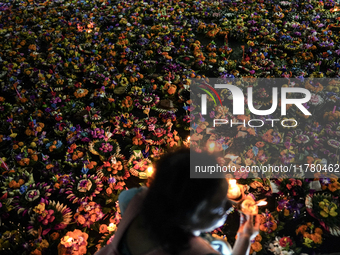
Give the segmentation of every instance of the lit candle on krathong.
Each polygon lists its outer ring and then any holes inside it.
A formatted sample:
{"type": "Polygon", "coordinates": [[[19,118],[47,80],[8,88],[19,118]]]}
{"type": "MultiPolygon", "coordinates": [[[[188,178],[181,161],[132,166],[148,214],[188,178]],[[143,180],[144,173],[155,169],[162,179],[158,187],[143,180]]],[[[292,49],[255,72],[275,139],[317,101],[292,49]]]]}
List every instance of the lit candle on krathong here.
{"type": "Polygon", "coordinates": [[[228,198],[232,200],[235,200],[241,197],[242,193],[240,186],[236,183],[236,179],[230,179],[229,181],[228,198]]]}
{"type": "Polygon", "coordinates": [[[153,167],[151,166],[150,165],[147,169],[147,176],[150,177],[152,176],[153,172],[153,167]]]}
{"type": "Polygon", "coordinates": [[[73,239],[74,238],[70,237],[69,238],[68,237],[63,245],[66,247],[71,247],[73,244],[73,239]]]}
{"type": "Polygon", "coordinates": [[[111,222],[107,228],[109,232],[115,231],[116,229],[116,224],[112,223],[111,222]]]}
{"type": "Polygon", "coordinates": [[[186,147],[190,147],[190,136],[188,136],[185,142],[184,140],[183,142],[186,147]]]}
{"type": "Polygon", "coordinates": [[[336,12],[340,11],[340,8],[337,6],[334,7],[334,8],[329,11],[332,12],[336,12]]]}
{"type": "Polygon", "coordinates": [[[240,208],[242,212],[243,213],[249,215],[257,215],[258,213],[258,206],[262,206],[267,205],[267,202],[263,200],[256,202],[252,196],[247,196],[242,202],[240,208]]]}
{"type": "Polygon", "coordinates": [[[210,142],[208,146],[208,151],[210,152],[214,152],[215,148],[216,145],[214,141],[212,142],[210,142]]]}
{"type": "Polygon", "coordinates": [[[257,202],[257,206],[263,206],[267,205],[267,201],[262,200],[257,202]]]}
{"type": "Polygon", "coordinates": [[[258,207],[255,201],[251,196],[247,196],[243,201],[241,204],[241,209],[242,213],[249,215],[254,215],[258,214],[258,207]]]}

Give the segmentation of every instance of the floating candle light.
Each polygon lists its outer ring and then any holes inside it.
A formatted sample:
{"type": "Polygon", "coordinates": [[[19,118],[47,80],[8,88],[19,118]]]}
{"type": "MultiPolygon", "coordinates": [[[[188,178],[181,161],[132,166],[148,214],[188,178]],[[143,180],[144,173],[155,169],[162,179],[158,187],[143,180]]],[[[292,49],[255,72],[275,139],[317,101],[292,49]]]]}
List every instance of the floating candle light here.
{"type": "Polygon", "coordinates": [[[240,196],[241,198],[242,192],[240,186],[237,184],[235,179],[231,179],[230,178],[229,183],[228,198],[232,200],[235,200],[239,198],[240,196]]]}
{"type": "Polygon", "coordinates": [[[267,202],[263,200],[258,201],[256,202],[252,196],[246,196],[246,197],[242,202],[240,206],[240,211],[241,209],[242,213],[250,215],[257,215],[258,213],[258,206],[263,206],[267,205],[267,202]]]}
{"type": "Polygon", "coordinates": [[[190,136],[188,136],[185,142],[184,140],[183,142],[186,147],[190,147],[190,136]]]}
{"type": "Polygon", "coordinates": [[[148,177],[152,176],[153,172],[153,167],[151,166],[150,165],[147,169],[147,175],[148,177]]]}
{"type": "Polygon", "coordinates": [[[337,6],[334,7],[334,8],[329,11],[333,13],[334,12],[340,11],[340,8],[337,6]]]}
{"type": "Polygon", "coordinates": [[[267,201],[262,200],[257,202],[257,206],[263,206],[267,205],[267,201]]]}
{"type": "Polygon", "coordinates": [[[115,231],[116,229],[116,224],[112,223],[111,222],[107,228],[109,232],[115,231]]]}
{"type": "Polygon", "coordinates": [[[241,209],[242,213],[249,215],[257,215],[258,213],[258,207],[255,201],[251,196],[247,196],[243,201],[241,204],[241,209]]]}
{"type": "Polygon", "coordinates": [[[208,151],[210,152],[214,152],[215,148],[215,144],[216,145],[214,141],[212,142],[210,142],[208,146],[208,151]]]}

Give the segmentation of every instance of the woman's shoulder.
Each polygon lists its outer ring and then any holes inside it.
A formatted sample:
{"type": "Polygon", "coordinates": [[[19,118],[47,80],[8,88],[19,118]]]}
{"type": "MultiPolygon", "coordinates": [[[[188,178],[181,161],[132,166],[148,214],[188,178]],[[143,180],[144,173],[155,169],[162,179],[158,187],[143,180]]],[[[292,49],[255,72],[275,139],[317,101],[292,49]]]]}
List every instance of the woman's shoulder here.
{"type": "Polygon", "coordinates": [[[200,238],[209,243],[209,245],[216,251],[214,252],[209,252],[205,255],[214,255],[219,254],[228,255],[232,254],[232,248],[225,238],[223,238],[216,235],[213,235],[209,233],[201,233],[200,238]]]}
{"type": "Polygon", "coordinates": [[[126,190],[122,191],[119,196],[118,199],[119,205],[121,212],[122,216],[125,211],[129,203],[135,195],[147,189],[146,187],[141,187],[137,188],[133,188],[126,190]]]}

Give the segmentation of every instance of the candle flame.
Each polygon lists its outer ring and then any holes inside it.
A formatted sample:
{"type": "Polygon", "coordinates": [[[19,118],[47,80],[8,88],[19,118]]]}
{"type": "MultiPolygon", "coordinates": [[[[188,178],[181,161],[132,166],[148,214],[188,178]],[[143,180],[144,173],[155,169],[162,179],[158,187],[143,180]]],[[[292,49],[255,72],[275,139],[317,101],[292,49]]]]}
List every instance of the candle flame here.
{"type": "Polygon", "coordinates": [[[236,179],[230,179],[229,182],[230,186],[234,186],[238,184],[236,184],[236,179]]]}
{"type": "Polygon", "coordinates": [[[211,142],[209,145],[209,148],[213,149],[215,146],[215,142],[211,142]]]}
{"type": "Polygon", "coordinates": [[[70,243],[74,240],[73,239],[72,237],[69,237],[66,242],[70,243]]]}
{"type": "Polygon", "coordinates": [[[264,200],[260,201],[257,203],[257,206],[263,206],[267,205],[267,201],[262,201],[264,200]]]}
{"type": "Polygon", "coordinates": [[[115,230],[116,228],[116,224],[112,223],[110,223],[107,229],[110,231],[110,232],[115,230]]]}
{"type": "Polygon", "coordinates": [[[151,176],[153,173],[153,168],[154,167],[150,166],[147,168],[147,172],[148,176],[151,176]]]}
{"type": "Polygon", "coordinates": [[[187,137],[187,142],[191,141],[190,140],[190,136],[187,137]]]}
{"type": "Polygon", "coordinates": [[[335,6],[331,11],[332,12],[336,12],[340,10],[338,7],[339,6],[335,6]]]}

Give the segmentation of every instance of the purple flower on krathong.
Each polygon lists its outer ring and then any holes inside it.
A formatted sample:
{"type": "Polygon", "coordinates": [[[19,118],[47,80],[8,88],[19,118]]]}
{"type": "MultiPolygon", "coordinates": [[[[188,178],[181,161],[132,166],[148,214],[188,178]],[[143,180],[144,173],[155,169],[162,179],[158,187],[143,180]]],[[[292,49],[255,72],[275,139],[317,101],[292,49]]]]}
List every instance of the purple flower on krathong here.
{"type": "Polygon", "coordinates": [[[280,136],[275,136],[274,134],[272,143],[276,144],[280,143],[281,139],[280,136]]]}
{"type": "Polygon", "coordinates": [[[257,158],[262,162],[268,158],[264,153],[262,155],[257,158]]]}
{"type": "Polygon", "coordinates": [[[91,140],[87,137],[85,137],[80,140],[83,142],[90,142],[91,140]]]}
{"type": "Polygon", "coordinates": [[[321,179],[320,179],[322,184],[325,185],[327,185],[331,183],[330,178],[323,178],[321,179]]]}
{"type": "Polygon", "coordinates": [[[301,203],[299,203],[292,199],[291,201],[290,199],[288,205],[287,203],[287,208],[292,214],[293,212],[293,218],[295,218],[300,214],[300,210],[303,206],[303,204],[301,203]]]}
{"type": "Polygon", "coordinates": [[[214,118],[215,116],[215,112],[213,111],[211,111],[209,115],[211,117],[209,118],[214,118]]]}
{"type": "Polygon", "coordinates": [[[292,145],[293,147],[293,144],[289,142],[285,142],[284,145],[286,148],[287,149],[289,149],[292,145]]]}
{"type": "Polygon", "coordinates": [[[19,161],[23,158],[23,154],[19,153],[21,154],[17,154],[15,157],[16,160],[19,161]]]}
{"type": "Polygon", "coordinates": [[[115,181],[117,180],[113,177],[110,177],[108,180],[108,182],[109,184],[117,182],[115,181]]]}
{"type": "Polygon", "coordinates": [[[271,229],[272,225],[273,227],[273,222],[269,221],[265,222],[267,223],[264,223],[265,227],[268,227],[266,228],[271,229]]]}
{"type": "Polygon", "coordinates": [[[308,103],[304,103],[303,106],[307,109],[308,109],[310,108],[311,107],[306,104],[308,103]]]}
{"type": "Polygon", "coordinates": [[[283,200],[278,201],[278,209],[283,210],[281,209],[285,208],[288,203],[288,200],[283,199],[283,200]]]}

